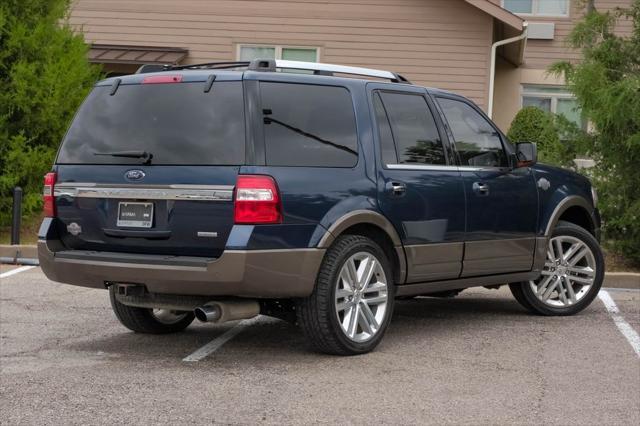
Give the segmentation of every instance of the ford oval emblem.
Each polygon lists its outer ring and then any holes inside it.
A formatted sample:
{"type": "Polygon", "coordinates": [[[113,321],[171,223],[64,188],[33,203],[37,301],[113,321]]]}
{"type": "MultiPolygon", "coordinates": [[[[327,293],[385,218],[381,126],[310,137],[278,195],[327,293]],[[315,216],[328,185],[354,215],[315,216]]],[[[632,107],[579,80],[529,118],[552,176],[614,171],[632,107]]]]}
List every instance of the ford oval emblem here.
{"type": "Polygon", "coordinates": [[[141,170],[133,169],[135,170],[130,170],[125,173],[125,178],[129,180],[139,180],[145,177],[146,174],[141,170]]]}

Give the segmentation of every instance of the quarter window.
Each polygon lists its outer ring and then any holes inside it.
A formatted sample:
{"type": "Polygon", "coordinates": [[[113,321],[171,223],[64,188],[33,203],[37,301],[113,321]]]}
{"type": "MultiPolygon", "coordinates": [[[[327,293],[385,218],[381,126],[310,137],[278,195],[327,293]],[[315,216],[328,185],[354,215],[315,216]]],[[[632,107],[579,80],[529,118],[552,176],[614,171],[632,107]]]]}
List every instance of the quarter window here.
{"type": "Polygon", "coordinates": [[[569,8],[570,4],[569,0],[503,0],[503,7],[508,10],[514,13],[538,16],[559,16],[563,17],[569,15],[569,8]]]}
{"type": "Polygon", "coordinates": [[[262,101],[266,158],[267,165],[281,166],[353,167],[357,162],[357,134],[352,100],[349,91],[341,87],[282,83],[260,82],[262,101]]]}
{"type": "Polygon", "coordinates": [[[507,158],[499,134],[491,124],[476,110],[470,105],[465,102],[446,98],[438,98],[438,102],[442,109],[447,120],[455,142],[455,147],[463,166],[490,167],[504,167],[508,165],[507,158]]]}
{"type": "Polygon", "coordinates": [[[421,164],[444,165],[446,161],[443,144],[438,132],[435,121],[424,97],[417,94],[384,92],[380,92],[375,95],[380,97],[382,103],[374,97],[374,106],[380,135],[383,161],[388,164],[397,162],[401,164],[421,164]],[[395,152],[391,151],[394,145],[395,152]]]}

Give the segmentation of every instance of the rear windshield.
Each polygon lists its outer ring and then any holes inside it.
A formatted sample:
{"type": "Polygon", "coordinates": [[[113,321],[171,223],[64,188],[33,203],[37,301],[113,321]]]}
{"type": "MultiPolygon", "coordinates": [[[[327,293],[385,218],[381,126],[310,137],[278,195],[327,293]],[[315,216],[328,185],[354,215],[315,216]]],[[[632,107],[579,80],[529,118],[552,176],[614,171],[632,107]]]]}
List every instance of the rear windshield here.
{"type": "Polygon", "coordinates": [[[215,82],[208,93],[204,92],[205,82],[189,83],[132,85],[121,85],[112,97],[112,86],[101,86],[94,88],[80,109],[64,140],[57,160],[58,164],[139,164],[145,160],[138,158],[128,158],[122,153],[143,152],[151,154],[150,164],[175,165],[239,165],[244,163],[245,133],[242,82],[215,82]]]}

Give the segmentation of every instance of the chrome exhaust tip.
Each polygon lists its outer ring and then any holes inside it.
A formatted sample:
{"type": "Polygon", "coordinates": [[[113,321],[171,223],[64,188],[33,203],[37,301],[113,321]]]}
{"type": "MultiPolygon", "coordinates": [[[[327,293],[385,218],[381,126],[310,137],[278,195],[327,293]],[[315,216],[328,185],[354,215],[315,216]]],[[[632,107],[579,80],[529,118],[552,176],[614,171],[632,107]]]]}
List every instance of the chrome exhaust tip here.
{"type": "Polygon", "coordinates": [[[215,322],[219,320],[222,316],[222,311],[219,305],[215,304],[206,305],[199,307],[194,310],[194,313],[197,319],[202,322],[215,322]]]}
{"type": "Polygon", "coordinates": [[[255,300],[226,300],[224,301],[212,301],[194,309],[194,313],[197,319],[203,322],[223,323],[229,321],[247,319],[252,318],[260,314],[260,304],[255,300]]]}

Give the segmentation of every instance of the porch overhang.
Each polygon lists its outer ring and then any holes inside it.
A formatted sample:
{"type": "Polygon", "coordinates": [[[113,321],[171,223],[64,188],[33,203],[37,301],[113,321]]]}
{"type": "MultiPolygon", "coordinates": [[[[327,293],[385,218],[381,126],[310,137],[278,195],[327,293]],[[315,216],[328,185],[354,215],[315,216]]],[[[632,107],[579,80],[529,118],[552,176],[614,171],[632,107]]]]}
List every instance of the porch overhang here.
{"type": "Polygon", "coordinates": [[[143,46],[133,45],[91,44],[88,54],[88,59],[90,63],[102,64],[105,70],[111,74],[127,74],[135,72],[141,66],[145,64],[166,65],[174,65],[179,64],[185,59],[188,54],[188,50],[183,48],[173,47],[143,46]]]}
{"type": "MultiPolygon", "coordinates": [[[[494,3],[488,0],[463,0],[467,3],[481,10],[494,18],[494,42],[520,36],[526,31],[527,24],[525,20],[494,3]]],[[[515,67],[522,65],[524,58],[524,52],[526,45],[526,38],[515,43],[511,43],[500,47],[497,54],[515,67]]]]}
{"type": "Polygon", "coordinates": [[[468,3],[488,14],[497,20],[517,31],[520,33],[524,30],[524,24],[525,20],[507,10],[488,0],[464,0],[468,3]]]}
{"type": "Polygon", "coordinates": [[[91,44],[88,56],[89,62],[107,64],[131,64],[135,65],[150,64],[171,65],[178,64],[189,54],[187,49],[171,47],[134,46],[126,45],[91,44]]]}

